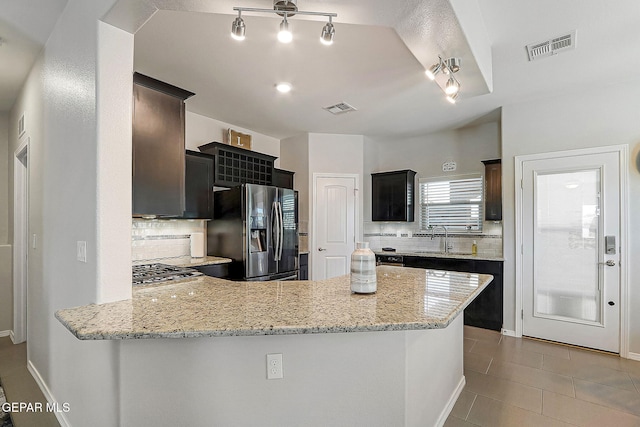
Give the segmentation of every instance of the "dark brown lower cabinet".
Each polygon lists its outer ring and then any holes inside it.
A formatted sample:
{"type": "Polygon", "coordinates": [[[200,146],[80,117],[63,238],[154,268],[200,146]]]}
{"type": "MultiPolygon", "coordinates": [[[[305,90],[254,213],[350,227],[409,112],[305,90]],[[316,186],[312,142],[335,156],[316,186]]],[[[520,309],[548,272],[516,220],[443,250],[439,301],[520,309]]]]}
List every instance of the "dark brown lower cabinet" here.
{"type": "Polygon", "coordinates": [[[464,324],[492,330],[501,331],[503,322],[503,261],[478,260],[409,256],[404,256],[404,266],[410,267],[487,274],[493,275],[494,279],[467,307],[464,311],[464,324]]]}
{"type": "Polygon", "coordinates": [[[299,280],[308,280],[308,255],[307,253],[303,253],[299,255],[299,280]]]}

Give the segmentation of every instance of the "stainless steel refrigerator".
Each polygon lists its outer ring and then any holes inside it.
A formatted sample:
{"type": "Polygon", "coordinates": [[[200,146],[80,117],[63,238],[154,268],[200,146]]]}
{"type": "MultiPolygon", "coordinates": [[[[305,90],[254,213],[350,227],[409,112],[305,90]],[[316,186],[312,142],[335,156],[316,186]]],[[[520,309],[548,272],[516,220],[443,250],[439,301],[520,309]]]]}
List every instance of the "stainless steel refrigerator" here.
{"type": "Polygon", "coordinates": [[[207,224],[207,251],[209,255],[231,258],[233,262],[230,268],[230,278],[248,280],[295,280],[298,276],[298,208],[297,193],[292,190],[269,186],[249,184],[244,184],[227,190],[217,191],[214,195],[214,219],[207,224]]]}

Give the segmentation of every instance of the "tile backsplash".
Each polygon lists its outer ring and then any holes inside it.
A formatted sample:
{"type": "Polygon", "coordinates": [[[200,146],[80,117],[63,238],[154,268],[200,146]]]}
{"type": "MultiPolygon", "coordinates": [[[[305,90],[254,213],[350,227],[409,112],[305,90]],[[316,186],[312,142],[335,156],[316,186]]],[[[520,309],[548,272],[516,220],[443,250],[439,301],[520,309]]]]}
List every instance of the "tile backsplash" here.
{"type": "Polygon", "coordinates": [[[132,262],[139,262],[146,261],[151,262],[163,259],[190,256],[190,234],[199,232],[205,234],[204,245],[204,252],[206,255],[206,222],[203,220],[156,220],[132,219],[132,262]]]}
{"type": "MultiPolygon", "coordinates": [[[[444,234],[441,230],[437,230],[433,239],[430,232],[418,229],[418,224],[385,222],[365,222],[363,229],[364,240],[368,241],[372,250],[378,251],[385,247],[395,248],[398,252],[439,251],[444,251],[444,234]]],[[[455,252],[471,252],[473,241],[477,241],[478,255],[497,257],[502,257],[502,224],[487,221],[483,225],[483,232],[455,233],[449,234],[448,239],[451,250],[455,252]]]]}

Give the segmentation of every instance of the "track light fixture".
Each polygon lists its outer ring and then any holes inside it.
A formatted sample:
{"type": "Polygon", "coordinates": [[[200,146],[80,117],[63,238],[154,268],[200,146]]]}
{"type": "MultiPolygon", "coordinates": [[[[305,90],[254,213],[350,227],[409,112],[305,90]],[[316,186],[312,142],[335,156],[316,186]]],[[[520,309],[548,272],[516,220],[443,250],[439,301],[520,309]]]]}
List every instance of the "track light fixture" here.
{"type": "Polygon", "coordinates": [[[446,99],[451,103],[455,104],[461,85],[454,75],[455,73],[459,71],[461,62],[460,58],[454,58],[454,57],[443,60],[439,55],[438,61],[425,71],[426,76],[431,80],[436,82],[446,95],[446,99]],[[441,81],[436,80],[436,76],[441,72],[449,78],[438,79],[441,81]]]}
{"type": "Polygon", "coordinates": [[[237,40],[241,41],[245,39],[245,24],[242,18],[241,17],[241,13],[239,10],[238,15],[238,17],[233,21],[232,25],[231,36],[236,40],[237,40]]]}
{"type": "Polygon", "coordinates": [[[282,43],[289,43],[291,42],[293,37],[291,32],[289,29],[289,27],[287,19],[287,15],[285,13],[283,20],[280,25],[280,31],[279,31],[277,36],[278,40],[282,43]]]}
{"type": "Polygon", "coordinates": [[[273,9],[248,8],[242,7],[234,7],[233,10],[238,12],[238,17],[233,21],[231,33],[232,37],[237,40],[244,40],[246,27],[241,15],[242,12],[263,13],[274,13],[283,17],[278,35],[278,40],[283,43],[291,43],[293,36],[289,28],[289,23],[288,19],[297,14],[302,15],[324,16],[328,18],[329,22],[325,24],[321,32],[320,41],[326,45],[331,45],[334,39],[335,29],[331,19],[338,16],[336,13],[321,12],[299,11],[297,7],[297,0],[274,0],[274,5],[273,9]]]}
{"type": "Polygon", "coordinates": [[[335,32],[335,29],[332,23],[332,19],[333,18],[329,17],[329,22],[323,27],[322,32],[320,38],[321,43],[325,45],[329,45],[333,44],[333,40],[335,32]]]}

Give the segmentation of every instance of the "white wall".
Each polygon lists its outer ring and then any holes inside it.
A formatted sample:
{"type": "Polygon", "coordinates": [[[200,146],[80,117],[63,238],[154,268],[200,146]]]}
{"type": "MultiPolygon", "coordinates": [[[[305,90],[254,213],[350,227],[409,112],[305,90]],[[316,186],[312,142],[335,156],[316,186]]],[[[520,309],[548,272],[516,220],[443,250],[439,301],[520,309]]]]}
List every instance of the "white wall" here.
{"type": "MultiPolygon", "coordinates": [[[[500,158],[500,125],[496,123],[488,123],[482,125],[456,130],[434,133],[418,137],[398,139],[380,138],[367,138],[365,144],[366,157],[367,161],[365,171],[367,178],[364,184],[364,198],[365,202],[364,221],[371,221],[371,184],[370,173],[407,169],[417,171],[417,178],[456,175],[475,173],[484,174],[483,160],[500,158]],[[451,172],[442,172],[442,164],[446,161],[456,161],[458,170],[451,172]]],[[[416,202],[416,219],[418,208],[416,202]]]]}
{"type": "MultiPolygon", "coordinates": [[[[11,113],[10,129],[14,128],[17,118],[25,111],[27,131],[31,139],[30,172],[29,229],[37,238],[37,247],[29,252],[28,358],[36,378],[47,386],[56,401],[70,403],[71,411],[64,416],[73,425],[116,426],[119,411],[117,354],[119,342],[81,342],[71,335],[53,316],[57,309],[97,302],[102,298],[98,282],[107,284],[110,280],[99,278],[97,252],[101,239],[109,230],[100,227],[110,222],[110,216],[120,217],[122,202],[127,199],[126,188],[122,199],[110,209],[98,206],[98,173],[121,175],[118,166],[130,174],[130,162],[111,163],[99,155],[98,140],[107,131],[98,127],[97,108],[104,114],[118,114],[130,107],[131,96],[110,107],[108,99],[98,102],[96,92],[105,95],[106,85],[96,86],[99,59],[97,55],[99,26],[98,21],[115,1],[93,2],[70,0],[67,5],[29,76],[11,113]],[[87,263],[80,263],[74,258],[77,240],[87,241],[87,263]],[[95,172],[108,163],[111,169],[95,172]]],[[[128,263],[115,266],[116,271],[102,271],[105,276],[122,277],[122,271],[130,272],[128,263]]],[[[130,230],[129,235],[109,253],[102,253],[101,257],[117,256],[118,246],[129,247],[130,230]]],[[[117,145],[122,143],[122,137],[100,143],[117,145]]],[[[12,130],[11,145],[14,150],[19,141],[12,130]]]]}
{"type": "Polygon", "coordinates": [[[11,263],[12,259],[9,235],[9,162],[13,156],[9,154],[9,132],[8,128],[9,118],[7,113],[0,113],[0,331],[7,331],[12,329],[12,315],[13,311],[12,302],[12,268],[11,263]]]}
{"type": "Polygon", "coordinates": [[[309,134],[303,134],[301,135],[281,140],[281,149],[280,165],[283,169],[295,172],[294,177],[294,189],[298,191],[299,205],[299,213],[300,231],[304,233],[308,233],[308,225],[310,213],[308,200],[311,192],[309,174],[309,134]]]}
{"type": "MultiPolygon", "coordinates": [[[[9,162],[13,156],[13,152],[9,153],[9,131],[8,127],[9,121],[9,117],[7,113],[0,113],[0,245],[7,243],[9,240],[9,162]]],[[[2,329],[0,324],[0,331],[2,329]]]]}
{"type": "Polygon", "coordinates": [[[131,119],[132,115],[132,103],[133,35],[106,23],[98,22],[98,51],[96,77],[97,104],[96,108],[97,122],[97,166],[96,199],[97,203],[96,234],[97,294],[95,300],[99,303],[131,298],[130,276],[131,245],[127,241],[131,234],[132,188],[132,149],[131,145],[132,133],[131,119]]]}
{"type": "MultiPolygon", "coordinates": [[[[43,230],[43,211],[44,142],[44,89],[42,79],[45,55],[41,54],[36,60],[10,113],[9,128],[9,150],[12,156],[22,141],[18,136],[18,121],[23,113],[25,117],[25,137],[30,139],[30,151],[28,160],[29,170],[29,179],[28,221],[29,233],[36,236],[37,245],[35,249],[29,245],[28,254],[28,276],[31,290],[28,304],[36,304],[37,309],[44,310],[46,306],[42,292],[33,292],[37,289],[41,290],[45,288],[43,281],[44,260],[42,248],[43,230]]],[[[48,338],[48,328],[43,328],[40,322],[38,327],[33,328],[31,324],[32,318],[28,316],[28,349],[30,359],[39,366],[48,363],[47,356],[50,345],[48,338]]],[[[10,238],[13,243],[13,161],[9,162],[10,189],[9,193],[10,238]]]]}
{"type": "Polygon", "coordinates": [[[505,329],[515,330],[515,267],[514,156],[519,155],[610,145],[628,144],[630,148],[629,242],[630,276],[630,352],[640,353],[640,297],[638,282],[640,275],[640,265],[633,261],[640,259],[640,229],[637,225],[637,214],[640,210],[640,179],[638,155],[640,151],[640,129],[638,118],[638,100],[640,96],[640,81],[634,81],[608,87],[604,82],[588,90],[563,94],[557,97],[504,106],[502,110],[502,126],[504,241],[505,268],[504,273],[505,329]]]}
{"type": "MultiPolygon", "coordinates": [[[[226,135],[229,128],[233,129],[239,132],[252,135],[252,149],[250,150],[278,157],[280,157],[281,152],[280,147],[280,140],[275,138],[211,118],[187,111],[186,114],[185,144],[187,149],[198,151],[198,146],[212,142],[226,142],[226,135]]],[[[276,168],[281,164],[280,158],[275,161],[276,168]]],[[[189,100],[187,100],[187,109],[189,100]]]]}

